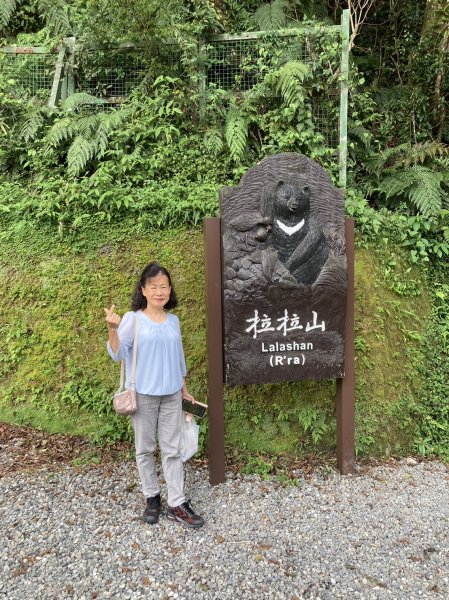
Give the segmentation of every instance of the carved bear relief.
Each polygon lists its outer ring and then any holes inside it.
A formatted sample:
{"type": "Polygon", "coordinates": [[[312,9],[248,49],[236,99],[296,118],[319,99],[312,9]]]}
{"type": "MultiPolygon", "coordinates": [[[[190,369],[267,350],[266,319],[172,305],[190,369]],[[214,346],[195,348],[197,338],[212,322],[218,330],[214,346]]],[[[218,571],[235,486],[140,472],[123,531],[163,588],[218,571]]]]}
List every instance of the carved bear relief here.
{"type": "Polygon", "coordinates": [[[271,224],[272,245],[277,254],[278,259],[294,277],[298,283],[309,284],[314,283],[327,259],[329,254],[329,248],[325,237],[320,225],[312,216],[310,210],[310,187],[296,182],[289,182],[279,181],[275,186],[272,194],[264,195],[262,202],[262,211],[269,216],[271,224]]]}
{"type": "Polygon", "coordinates": [[[249,211],[233,219],[229,225],[236,231],[229,241],[229,245],[241,250],[246,256],[244,260],[237,258],[226,272],[227,280],[234,280],[235,291],[244,292],[250,283],[254,285],[261,276],[267,284],[275,282],[285,289],[314,284],[329,256],[330,248],[320,225],[311,213],[310,206],[311,188],[303,182],[297,181],[280,180],[273,185],[264,186],[262,191],[259,211],[249,211]]]}

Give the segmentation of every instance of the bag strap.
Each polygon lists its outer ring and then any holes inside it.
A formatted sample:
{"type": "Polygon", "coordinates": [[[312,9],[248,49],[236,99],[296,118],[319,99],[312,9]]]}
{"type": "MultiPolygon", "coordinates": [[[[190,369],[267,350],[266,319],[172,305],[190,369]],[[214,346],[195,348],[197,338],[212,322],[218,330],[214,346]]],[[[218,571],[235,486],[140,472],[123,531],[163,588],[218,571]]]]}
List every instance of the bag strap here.
{"type": "MultiPolygon", "coordinates": [[[[137,351],[138,329],[138,321],[137,314],[135,314],[134,327],[134,333],[133,352],[132,363],[131,382],[130,384],[132,388],[135,388],[135,375],[136,367],[137,351]]],[[[120,389],[124,389],[125,364],[125,360],[123,359],[121,360],[120,383],[120,389]]]]}

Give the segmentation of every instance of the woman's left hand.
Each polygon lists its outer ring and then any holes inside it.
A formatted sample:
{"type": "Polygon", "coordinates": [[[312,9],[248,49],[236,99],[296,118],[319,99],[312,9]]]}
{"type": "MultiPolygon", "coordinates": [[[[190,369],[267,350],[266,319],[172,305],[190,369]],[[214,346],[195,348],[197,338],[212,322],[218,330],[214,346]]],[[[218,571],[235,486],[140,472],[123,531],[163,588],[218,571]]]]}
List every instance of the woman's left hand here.
{"type": "Polygon", "coordinates": [[[195,400],[191,394],[188,391],[185,383],[184,383],[181,391],[182,393],[182,398],[188,400],[194,404],[195,404],[195,400]]]}

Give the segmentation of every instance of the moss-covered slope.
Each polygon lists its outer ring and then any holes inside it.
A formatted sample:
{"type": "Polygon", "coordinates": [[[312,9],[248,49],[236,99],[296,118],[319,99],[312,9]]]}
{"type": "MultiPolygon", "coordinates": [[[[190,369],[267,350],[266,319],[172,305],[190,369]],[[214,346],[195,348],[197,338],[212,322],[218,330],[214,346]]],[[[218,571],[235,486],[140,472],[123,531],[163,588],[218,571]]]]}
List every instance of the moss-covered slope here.
{"type": "MultiPolygon", "coordinates": [[[[207,398],[206,369],[203,240],[201,229],[135,233],[122,227],[85,232],[71,240],[59,241],[51,231],[25,232],[1,241],[0,278],[0,376],[1,380],[0,419],[49,429],[115,439],[129,433],[127,421],[112,414],[110,398],[118,380],[118,366],[111,362],[105,350],[106,332],[103,307],[115,304],[119,314],[129,310],[129,301],[136,277],[148,261],[157,259],[171,271],[180,303],[177,313],[182,323],[184,344],[189,370],[188,385],[194,395],[203,400],[207,398]]],[[[414,434],[413,409],[419,382],[417,367],[421,358],[420,342],[428,312],[425,287],[418,274],[405,273],[407,265],[397,264],[386,269],[382,256],[372,250],[357,251],[356,277],[357,317],[357,450],[370,453],[407,452],[414,434]]],[[[335,381],[240,387],[225,390],[226,442],[235,448],[268,453],[286,452],[301,455],[319,451],[333,452],[335,444],[335,381]]]]}

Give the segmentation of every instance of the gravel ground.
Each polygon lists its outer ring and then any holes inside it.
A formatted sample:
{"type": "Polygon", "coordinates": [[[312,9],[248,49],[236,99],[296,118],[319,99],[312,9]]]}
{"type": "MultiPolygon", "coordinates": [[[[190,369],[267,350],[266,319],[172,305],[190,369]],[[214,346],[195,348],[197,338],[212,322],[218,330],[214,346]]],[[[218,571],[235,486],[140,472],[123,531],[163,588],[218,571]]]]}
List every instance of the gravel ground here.
{"type": "Polygon", "coordinates": [[[307,476],[297,473],[297,486],[283,487],[275,480],[264,481],[256,476],[231,475],[226,483],[211,488],[206,470],[186,467],[186,488],[197,511],[207,519],[203,529],[189,530],[162,517],[158,525],[149,526],[140,519],[144,505],[139,489],[135,467],[132,461],[95,468],[66,467],[62,470],[7,474],[0,482],[2,540],[0,554],[0,595],[10,599],[85,598],[216,599],[301,599],[449,598],[449,545],[448,536],[449,500],[447,467],[439,462],[419,462],[409,459],[376,466],[358,467],[356,475],[343,477],[329,469],[307,476]]]}

